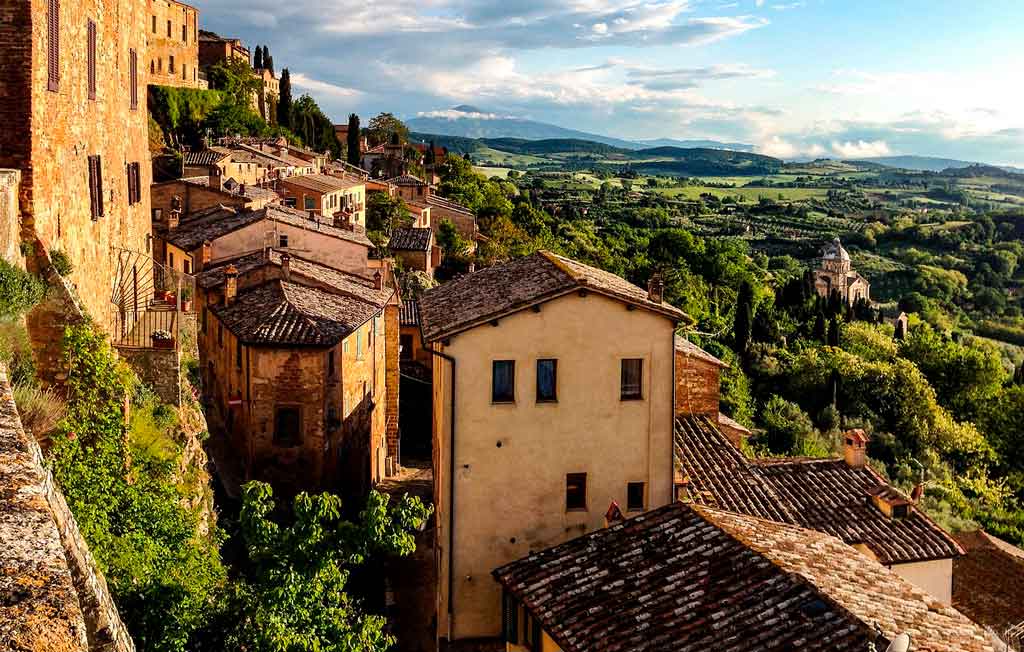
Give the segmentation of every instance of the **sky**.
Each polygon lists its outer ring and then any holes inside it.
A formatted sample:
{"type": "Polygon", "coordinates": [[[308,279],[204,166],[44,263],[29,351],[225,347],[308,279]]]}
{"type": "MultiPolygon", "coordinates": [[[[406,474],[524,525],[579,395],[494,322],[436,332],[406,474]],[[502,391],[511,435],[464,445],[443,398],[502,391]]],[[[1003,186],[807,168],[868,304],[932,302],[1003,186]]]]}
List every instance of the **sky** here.
{"type": "Polygon", "coordinates": [[[1024,2],[996,0],[625,0],[291,0],[195,0],[202,28],[270,47],[276,68],[290,69],[294,93],[309,92],[337,123],[355,111],[365,121],[383,110],[404,118],[420,115],[452,115],[454,105],[479,106],[482,116],[515,116],[625,139],[711,139],[752,144],[759,152],[784,158],[823,157],[852,158],[915,154],[1024,166],[1024,2]]]}

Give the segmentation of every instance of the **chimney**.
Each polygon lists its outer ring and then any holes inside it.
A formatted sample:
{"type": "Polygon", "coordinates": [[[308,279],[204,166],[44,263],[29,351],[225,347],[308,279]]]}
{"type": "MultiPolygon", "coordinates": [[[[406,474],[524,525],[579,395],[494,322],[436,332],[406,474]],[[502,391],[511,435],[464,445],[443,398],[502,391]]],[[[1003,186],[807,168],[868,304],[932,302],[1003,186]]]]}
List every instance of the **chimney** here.
{"type": "Polygon", "coordinates": [[[168,214],[167,223],[167,229],[169,232],[175,230],[179,226],[181,214],[179,210],[172,209],[168,214]]]}
{"type": "Polygon", "coordinates": [[[200,269],[205,269],[211,261],[212,255],[212,242],[209,240],[205,240],[202,245],[200,260],[200,269]]]}
{"type": "Polygon", "coordinates": [[[625,520],[624,516],[617,502],[613,500],[605,514],[605,526],[606,528],[618,522],[625,520]]]}
{"type": "Polygon", "coordinates": [[[868,441],[868,437],[862,429],[854,429],[844,432],[844,458],[847,464],[852,468],[863,468],[866,464],[866,445],[868,441]]]}
{"type": "Polygon", "coordinates": [[[282,253],[281,258],[281,269],[282,279],[286,281],[290,281],[290,260],[291,256],[287,253],[282,253]]]}
{"type": "Polygon", "coordinates": [[[237,283],[238,269],[232,264],[225,269],[225,294],[224,301],[226,306],[230,306],[235,300],[237,292],[237,283]]]}
{"type": "Polygon", "coordinates": [[[662,303],[664,299],[664,281],[660,272],[654,272],[651,276],[648,282],[648,299],[655,303],[662,303]]]}
{"type": "Polygon", "coordinates": [[[380,270],[377,270],[374,274],[373,281],[374,285],[374,289],[379,290],[383,289],[383,277],[380,270]]]}
{"type": "Polygon", "coordinates": [[[919,483],[914,486],[911,495],[911,503],[917,504],[923,496],[924,492],[924,483],[919,483]]]}
{"type": "Polygon", "coordinates": [[[245,194],[246,185],[245,183],[241,183],[238,187],[238,194],[242,196],[246,195],[245,194]]]}
{"type": "Polygon", "coordinates": [[[282,145],[279,149],[279,154],[282,158],[288,155],[288,151],[287,147],[283,146],[282,145]]]}

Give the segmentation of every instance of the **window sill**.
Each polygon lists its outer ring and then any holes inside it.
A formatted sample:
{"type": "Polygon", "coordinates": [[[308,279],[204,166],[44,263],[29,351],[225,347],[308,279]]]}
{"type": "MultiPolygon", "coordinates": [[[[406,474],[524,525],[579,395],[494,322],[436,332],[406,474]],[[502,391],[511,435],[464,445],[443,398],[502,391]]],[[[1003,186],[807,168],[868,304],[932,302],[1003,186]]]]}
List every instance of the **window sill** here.
{"type": "Polygon", "coordinates": [[[515,400],[493,400],[492,398],[491,405],[493,406],[508,405],[513,406],[516,404],[515,400]]]}
{"type": "Polygon", "coordinates": [[[635,402],[644,400],[644,396],[620,396],[620,402],[635,402]]]}
{"type": "Polygon", "coordinates": [[[566,513],[587,513],[589,510],[585,507],[581,508],[566,508],[566,513]]]}
{"type": "Polygon", "coordinates": [[[553,399],[539,399],[535,400],[536,404],[555,404],[559,403],[557,398],[553,399]]]}

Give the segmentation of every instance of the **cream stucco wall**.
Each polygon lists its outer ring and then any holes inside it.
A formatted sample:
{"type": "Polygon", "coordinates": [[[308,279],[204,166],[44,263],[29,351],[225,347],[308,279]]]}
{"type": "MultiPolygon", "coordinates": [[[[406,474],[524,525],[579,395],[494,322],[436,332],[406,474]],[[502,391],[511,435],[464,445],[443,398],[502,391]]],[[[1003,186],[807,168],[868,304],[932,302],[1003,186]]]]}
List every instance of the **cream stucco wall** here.
{"type": "MultiPolygon", "coordinates": [[[[627,482],[645,482],[647,509],[664,505],[670,500],[672,479],[673,321],[645,310],[628,310],[623,303],[592,293],[584,297],[574,293],[543,303],[539,312],[527,309],[501,319],[496,327],[487,324],[454,336],[442,350],[456,359],[456,412],[454,542],[452,639],[497,636],[501,631],[500,588],[490,575],[494,568],[538,550],[603,527],[605,512],[614,499],[625,511],[627,482]],[[491,404],[492,360],[516,360],[516,404],[491,404]],[[644,358],[644,400],[620,401],[620,361],[624,358],[644,358]],[[535,403],[536,359],[557,358],[557,403],[535,403]],[[587,472],[587,510],[565,511],[566,473],[587,472]]],[[[436,359],[434,367],[435,490],[438,494],[438,631],[441,638],[448,637],[449,399],[450,363],[436,359]]]]}
{"type": "Polygon", "coordinates": [[[888,567],[900,576],[916,586],[926,591],[947,605],[952,604],[952,559],[941,559],[932,561],[898,564],[888,567]]]}
{"type": "Polygon", "coordinates": [[[301,256],[341,270],[361,275],[368,275],[367,266],[368,246],[335,237],[309,229],[305,229],[286,223],[262,220],[216,239],[212,244],[211,260],[215,261],[262,249],[265,245],[278,246],[280,242],[276,237],[273,242],[267,241],[267,233],[276,231],[278,235],[288,235],[288,249],[294,249],[301,256]]]}

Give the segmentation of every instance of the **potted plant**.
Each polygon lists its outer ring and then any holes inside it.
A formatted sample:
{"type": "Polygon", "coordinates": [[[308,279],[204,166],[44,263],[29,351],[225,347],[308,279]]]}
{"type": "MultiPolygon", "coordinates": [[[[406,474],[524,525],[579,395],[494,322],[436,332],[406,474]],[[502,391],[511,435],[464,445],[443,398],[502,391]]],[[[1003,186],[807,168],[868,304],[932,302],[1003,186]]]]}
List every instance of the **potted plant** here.
{"type": "Polygon", "coordinates": [[[169,331],[161,329],[152,331],[151,336],[151,340],[153,348],[162,349],[170,349],[174,348],[174,337],[169,331]]]}
{"type": "Polygon", "coordinates": [[[184,312],[191,312],[192,308],[192,293],[191,289],[186,287],[187,288],[183,288],[181,295],[181,310],[184,312]]]}

